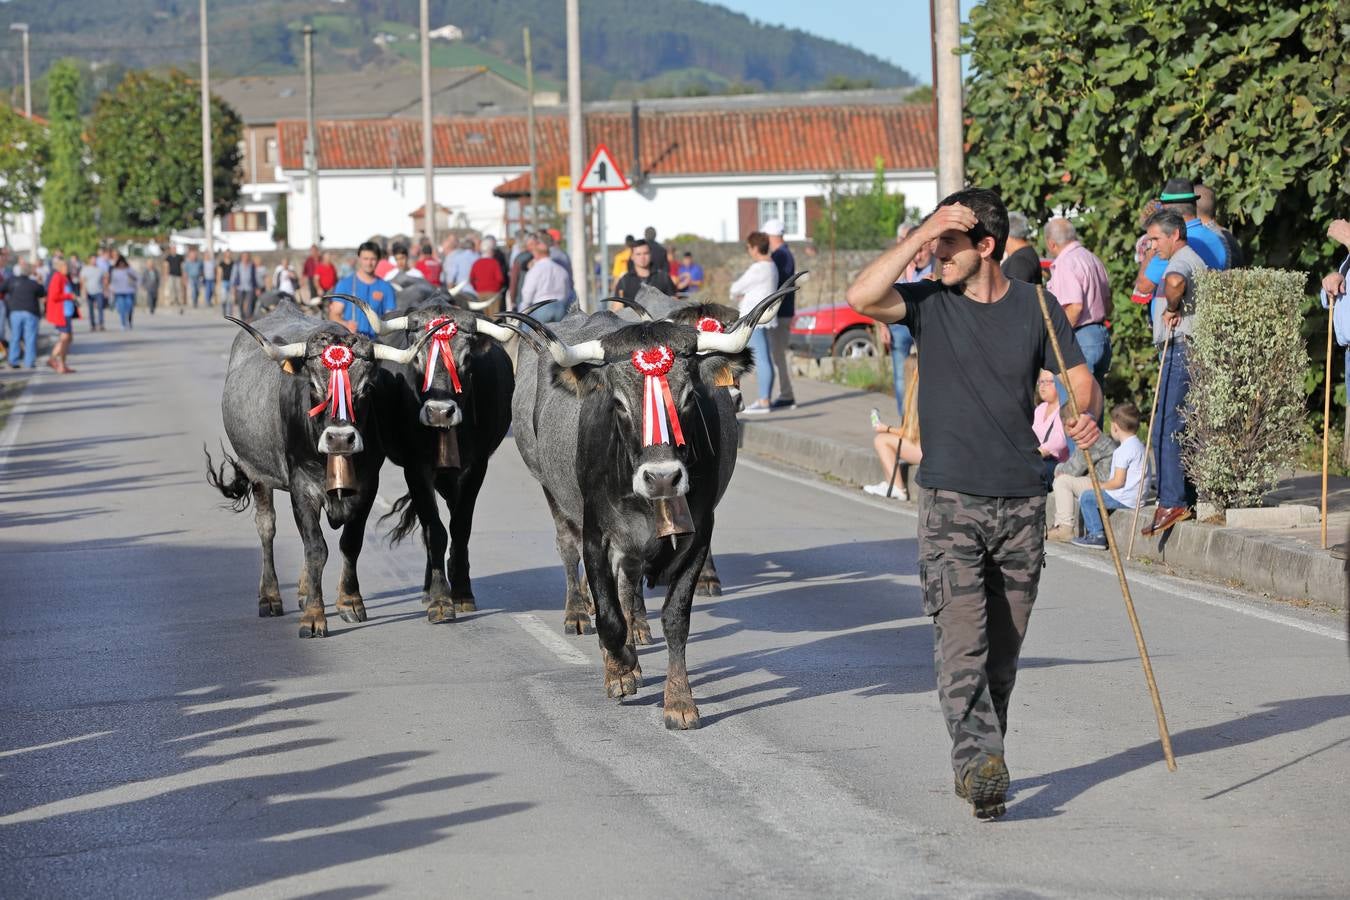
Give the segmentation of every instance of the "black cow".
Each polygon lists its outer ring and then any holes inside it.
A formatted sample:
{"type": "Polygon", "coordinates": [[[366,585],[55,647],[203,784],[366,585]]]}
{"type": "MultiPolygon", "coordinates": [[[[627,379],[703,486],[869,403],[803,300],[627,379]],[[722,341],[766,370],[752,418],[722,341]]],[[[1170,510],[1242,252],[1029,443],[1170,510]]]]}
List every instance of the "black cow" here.
{"type": "Polygon", "coordinates": [[[685,654],[694,586],[708,553],[716,505],[734,464],[735,440],[728,441],[715,386],[750,369],[752,360],[745,349],[755,322],[775,311],[783,295],[776,292],[727,333],[702,332],[692,326],[663,321],[628,323],[609,312],[562,320],[554,332],[525,315],[506,312],[508,318],[524,321],[548,341],[549,357],[520,348],[513,423],[522,456],[543,488],[558,529],[558,544],[568,578],[568,619],[580,613],[581,595],[574,587],[579,555],[595,606],[595,618],[604,657],[606,693],[612,698],[636,693],[639,673],[634,633],[645,626],[644,580],[669,584],[661,618],[669,658],[664,701],[666,728],[697,728],[700,719],[688,681],[685,654]],[[693,532],[664,538],[658,531],[661,508],[682,498],[688,504],[693,532]]]}
{"type": "Polygon", "coordinates": [[[497,343],[515,338],[514,332],[452,304],[452,295],[442,292],[424,297],[421,304],[384,323],[366,304],[358,302],[376,331],[396,346],[405,347],[429,334],[432,342],[410,362],[389,365],[393,391],[379,418],[387,456],[402,467],[408,489],[389,515],[399,518],[390,535],[395,542],[404,538],[420,523],[427,554],[424,601],[431,624],[455,619],[456,613],[476,610],[471,584],[468,548],[475,505],[491,457],[510,427],[510,401],[515,382],[509,357],[497,343]],[[448,575],[446,566],[447,534],[435,499],[438,492],[450,510],[448,575]]]}
{"type": "Polygon", "coordinates": [[[359,622],[367,618],[355,569],[385,453],[378,432],[377,381],[389,374],[380,372],[377,361],[405,362],[417,354],[421,344],[405,351],[379,345],[332,322],[316,322],[292,303],[284,303],[252,325],[230,318],[245,331],[234,340],[223,391],[222,412],[226,433],[236,456],[226,453],[218,471],[207,453],[208,479],[240,512],[252,501],[263,555],[258,607],[261,616],[279,616],[283,611],[273,556],[275,529],[274,490],[288,491],[306,553],[298,588],[301,611],[300,637],[321,637],[327,634],[321,576],[329,554],[318,516],[323,510],[331,527],[343,529],[339,544],[343,559],[337,607],[344,621],[359,622]]]}

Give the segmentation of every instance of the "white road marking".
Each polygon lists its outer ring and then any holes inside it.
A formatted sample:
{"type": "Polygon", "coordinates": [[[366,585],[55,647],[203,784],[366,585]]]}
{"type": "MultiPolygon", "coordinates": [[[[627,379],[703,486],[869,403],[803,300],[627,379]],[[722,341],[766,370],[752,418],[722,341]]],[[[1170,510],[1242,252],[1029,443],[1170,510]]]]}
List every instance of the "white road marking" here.
{"type": "Polygon", "coordinates": [[[591,661],[583,652],[575,648],[537,616],[532,614],[513,614],[512,617],[520,627],[563,662],[573,665],[590,665],[591,661]]]}
{"type": "Polygon", "coordinates": [[[33,396],[32,385],[32,377],[27,382],[20,396],[11,411],[4,431],[0,435],[0,469],[3,469],[11,448],[16,440],[25,414],[33,396]]]}
{"type": "Polygon", "coordinates": [[[0,751],[0,758],[4,758],[16,756],[26,753],[50,749],[97,738],[114,733],[111,729],[70,738],[32,746],[0,751]]]}
{"type": "MultiPolygon", "coordinates": [[[[1151,588],[1179,597],[1343,642],[1350,640],[1345,631],[1270,610],[1244,599],[1227,599],[1223,594],[1238,598],[1243,596],[1237,592],[1213,588],[1208,591],[1197,590],[1178,578],[1130,571],[1126,574],[1131,583],[1151,588]]],[[[812,488],[877,509],[917,519],[917,513],[912,509],[884,499],[871,499],[868,495],[781,470],[741,455],[737,463],[759,472],[812,488]]],[[[1047,542],[1047,553],[1054,558],[1100,573],[1115,575],[1114,566],[1056,546],[1047,542]]]]}

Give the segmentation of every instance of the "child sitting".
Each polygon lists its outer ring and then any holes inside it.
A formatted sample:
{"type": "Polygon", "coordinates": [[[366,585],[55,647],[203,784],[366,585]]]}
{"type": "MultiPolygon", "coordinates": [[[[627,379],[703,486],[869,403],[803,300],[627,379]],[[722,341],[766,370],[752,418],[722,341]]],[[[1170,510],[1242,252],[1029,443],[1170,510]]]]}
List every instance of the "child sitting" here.
{"type": "MultiPolygon", "coordinates": [[[[1048,540],[1070,543],[1076,535],[1075,527],[1080,495],[1091,494],[1091,479],[1088,473],[1088,457],[1091,461],[1101,482],[1106,483],[1112,476],[1112,457],[1119,444],[1111,435],[1109,426],[1091,446],[1086,456],[1083,450],[1075,444],[1068,461],[1056,465],[1052,485],[1054,500],[1054,517],[1053,526],[1046,535],[1048,540]]],[[[1065,424],[1071,417],[1070,407],[1065,404],[1060,406],[1060,415],[1065,424]]]]}
{"type": "MultiPolygon", "coordinates": [[[[1110,436],[1121,444],[1113,453],[1111,464],[1113,471],[1111,477],[1101,485],[1107,510],[1135,508],[1141,500],[1145,468],[1145,447],[1137,436],[1141,415],[1134,403],[1119,404],[1111,410],[1110,436]]],[[[1104,525],[1094,492],[1086,491],[1078,498],[1083,521],[1084,536],[1073,539],[1073,545],[1102,550],[1108,548],[1104,525]]]]}

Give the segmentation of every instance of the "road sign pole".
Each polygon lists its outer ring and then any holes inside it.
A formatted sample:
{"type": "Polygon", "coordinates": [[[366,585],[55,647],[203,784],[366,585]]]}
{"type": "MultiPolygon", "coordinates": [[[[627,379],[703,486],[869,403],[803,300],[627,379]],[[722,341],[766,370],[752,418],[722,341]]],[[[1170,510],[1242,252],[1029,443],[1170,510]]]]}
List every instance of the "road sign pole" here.
{"type": "Polygon", "coordinates": [[[608,284],[609,262],[606,229],[606,192],[599,192],[597,199],[597,225],[596,238],[600,253],[600,269],[597,281],[597,289],[595,295],[598,299],[608,295],[608,284]]]}

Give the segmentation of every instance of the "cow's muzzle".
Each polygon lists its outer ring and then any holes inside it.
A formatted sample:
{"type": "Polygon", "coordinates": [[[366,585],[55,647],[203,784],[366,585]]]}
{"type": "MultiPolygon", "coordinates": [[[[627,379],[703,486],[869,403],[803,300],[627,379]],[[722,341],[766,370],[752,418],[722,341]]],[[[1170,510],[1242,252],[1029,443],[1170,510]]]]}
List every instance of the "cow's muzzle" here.
{"type": "Polygon", "coordinates": [[[454,401],[428,400],[423,402],[419,414],[419,420],[422,425],[434,428],[452,428],[461,424],[463,417],[462,411],[454,401]]]}
{"type": "Polygon", "coordinates": [[[637,496],[649,500],[668,499],[684,495],[688,489],[688,472],[683,464],[674,460],[665,460],[640,464],[633,475],[633,489],[637,496]]]}
{"type": "Polygon", "coordinates": [[[364,451],[363,442],[360,434],[354,426],[348,425],[328,425],[321,433],[318,444],[318,451],[323,454],[352,455],[364,451]]]}

